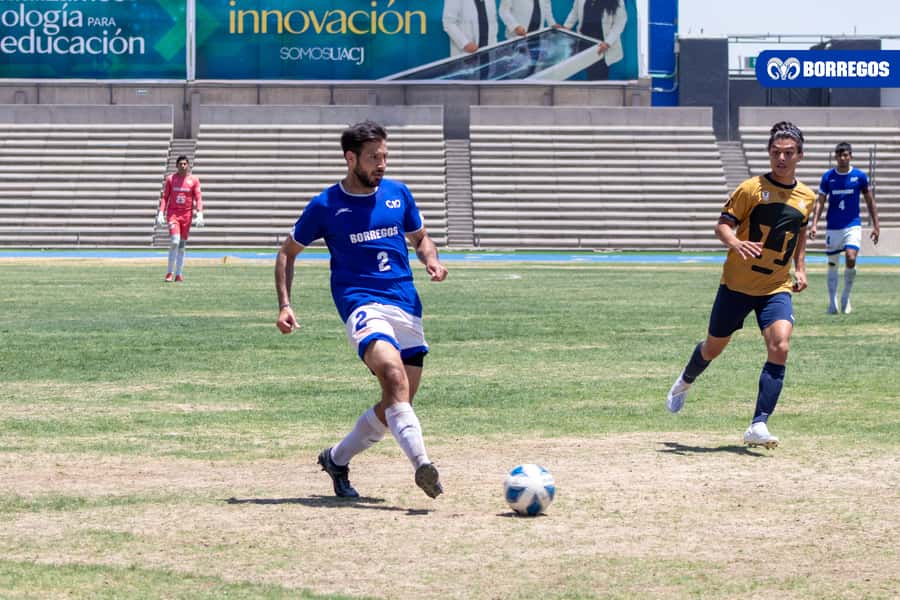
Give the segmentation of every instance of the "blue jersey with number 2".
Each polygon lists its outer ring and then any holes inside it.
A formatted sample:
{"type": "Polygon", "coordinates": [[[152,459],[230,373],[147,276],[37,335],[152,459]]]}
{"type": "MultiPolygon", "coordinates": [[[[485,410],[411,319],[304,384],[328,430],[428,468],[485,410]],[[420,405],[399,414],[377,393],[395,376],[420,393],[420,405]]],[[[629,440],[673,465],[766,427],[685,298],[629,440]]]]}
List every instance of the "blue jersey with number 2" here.
{"type": "Polygon", "coordinates": [[[841,174],[834,167],[823,175],[820,185],[820,193],[828,197],[828,206],[826,216],[827,229],[842,229],[861,224],[860,215],[860,194],[868,191],[868,180],[866,174],[861,170],[853,168],[847,173],[841,174]]]}
{"type": "Polygon", "coordinates": [[[294,241],[306,246],[323,237],[331,255],[331,286],[333,299],[342,320],[346,321],[354,309],[369,302],[396,306],[418,317],[422,315],[421,303],[414,286],[405,235],[423,229],[422,219],[411,193],[403,183],[383,178],[374,194],[356,195],[345,192],[340,183],[333,185],[311,200],[294,226],[292,234],[294,241]]]}

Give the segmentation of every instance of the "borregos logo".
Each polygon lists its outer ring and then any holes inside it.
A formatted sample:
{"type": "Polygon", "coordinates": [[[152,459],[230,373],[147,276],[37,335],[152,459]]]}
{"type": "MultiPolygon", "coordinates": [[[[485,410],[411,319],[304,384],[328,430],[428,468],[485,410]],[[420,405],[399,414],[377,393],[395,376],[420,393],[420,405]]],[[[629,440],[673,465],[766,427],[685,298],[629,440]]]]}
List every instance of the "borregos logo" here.
{"type": "Polygon", "coordinates": [[[803,77],[809,77],[888,77],[890,73],[890,63],[886,61],[876,61],[808,61],[803,64],[803,77]]]}
{"type": "Polygon", "coordinates": [[[900,51],[823,50],[805,51],[794,50],[789,52],[767,51],[760,54],[756,62],[756,73],[758,81],[765,87],[792,87],[803,88],[832,87],[900,87],[900,51]]]}
{"type": "Polygon", "coordinates": [[[802,69],[800,61],[796,57],[791,57],[784,61],[776,57],[772,57],[767,62],[766,70],[767,69],[768,76],[775,80],[795,80],[800,74],[802,69]]]}

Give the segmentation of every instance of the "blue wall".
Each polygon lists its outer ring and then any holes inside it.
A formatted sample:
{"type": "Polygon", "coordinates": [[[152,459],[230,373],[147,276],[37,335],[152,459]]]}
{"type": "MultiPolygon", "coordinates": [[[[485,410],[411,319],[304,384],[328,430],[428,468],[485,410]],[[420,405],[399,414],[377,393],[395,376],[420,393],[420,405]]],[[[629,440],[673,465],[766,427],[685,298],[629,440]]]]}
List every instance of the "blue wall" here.
{"type": "Polygon", "coordinates": [[[651,100],[653,106],[675,106],[679,105],[677,66],[675,47],[678,29],[678,0],[649,0],[648,31],[649,61],[649,73],[651,77],[653,90],[651,100]]]}

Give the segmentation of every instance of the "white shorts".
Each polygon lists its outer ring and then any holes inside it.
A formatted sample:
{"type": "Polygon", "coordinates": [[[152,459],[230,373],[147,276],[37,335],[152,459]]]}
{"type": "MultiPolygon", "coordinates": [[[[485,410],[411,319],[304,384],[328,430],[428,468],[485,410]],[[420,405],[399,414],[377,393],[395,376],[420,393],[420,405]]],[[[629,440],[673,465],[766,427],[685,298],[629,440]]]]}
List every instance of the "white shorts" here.
{"type": "Polygon", "coordinates": [[[403,359],[412,356],[429,352],[425,339],[421,319],[395,306],[372,303],[355,308],[346,322],[346,329],[348,340],[362,360],[368,346],[377,339],[386,340],[399,350],[403,359]]]}
{"type": "Polygon", "coordinates": [[[858,251],[861,247],[862,233],[861,226],[857,225],[841,229],[826,229],[826,253],[829,255],[838,254],[848,249],[854,249],[858,251]]]}

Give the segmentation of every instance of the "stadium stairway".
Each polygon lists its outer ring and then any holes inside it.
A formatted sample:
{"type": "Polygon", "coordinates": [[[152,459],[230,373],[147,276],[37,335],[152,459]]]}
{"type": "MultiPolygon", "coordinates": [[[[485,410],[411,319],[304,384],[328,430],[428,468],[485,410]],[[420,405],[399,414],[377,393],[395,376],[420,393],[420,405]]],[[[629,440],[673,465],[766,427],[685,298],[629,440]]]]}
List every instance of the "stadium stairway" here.
{"type": "Polygon", "coordinates": [[[728,191],[708,109],[578,108],[474,107],[470,127],[475,237],[483,248],[540,248],[609,250],[704,250],[721,248],[712,231],[728,191]]]}
{"type": "MultiPolygon", "coordinates": [[[[853,165],[867,173],[872,183],[882,229],[900,228],[900,131],[893,127],[808,125],[798,121],[805,136],[804,155],[798,166],[797,178],[817,193],[821,177],[825,171],[834,166],[833,152],[835,144],[845,141],[851,143],[853,148],[853,165]],[[874,163],[870,164],[870,152],[874,163]]],[[[770,169],[767,148],[769,133],[769,126],[742,125],[740,129],[741,139],[752,173],[765,173],[770,169]]],[[[809,250],[824,251],[824,235],[820,235],[809,243],[809,250]]],[[[869,222],[867,204],[861,198],[860,208],[864,230],[869,222]]],[[[819,229],[824,233],[824,217],[819,229]]]]}
{"type": "Polygon", "coordinates": [[[174,138],[170,142],[167,163],[167,173],[171,173],[175,172],[177,168],[176,164],[178,156],[186,156],[192,165],[194,164],[197,143],[195,139],[174,138]]]}
{"type": "Polygon", "coordinates": [[[718,141],[717,144],[722,160],[727,186],[729,193],[750,176],[750,172],[747,161],[740,141],[718,141]]]}
{"type": "MultiPolygon", "coordinates": [[[[196,140],[192,139],[176,138],[170,141],[166,169],[166,174],[173,173],[177,170],[177,158],[180,156],[187,156],[192,166],[195,160],[196,144],[196,140]]],[[[164,247],[168,246],[170,237],[167,226],[154,224],[154,228],[152,238],[151,245],[155,247],[164,247]]],[[[160,195],[164,186],[165,178],[162,178],[160,185],[160,195]]]]}
{"type": "Polygon", "coordinates": [[[171,110],[142,110],[149,107],[123,107],[118,111],[105,106],[92,115],[91,109],[51,106],[0,108],[0,246],[39,247],[147,246],[151,239],[155,210],[165,166],[165,156],[172,134],[171,110]],[[83,115],[86,122],[80,124],[74,115],[83,115]],[[162,122],[138,122],[143,118],[162,122]],[[169,114],[168,121],[158,116],[169,114]]]}
{"type": "Polygon", "coordinates": [[[471,160],[468,140],[446,140],[447,182],[448,245],[457,248],[471,248],[475,246],[472,200],[471,160]]]}
{"type": "MultiPolygon", "coordinates": [[[[206,228],[191,230],[191,246],[222,247],[258,246],[272,247],[280,244],[308,201],[327,187],[339,181],[347,172],[339,141],[347,123],[335,122],[331,124],[199,124],[194,172],[200,179],[203,192],[206,228]]],[[[389,150],[388,177],[403,181],[410,189],[422,213],[429,232],[437,245],[446,245],[447,225],[444,140],[442,125],[398,125],[389,127],[389,150]]]]}

